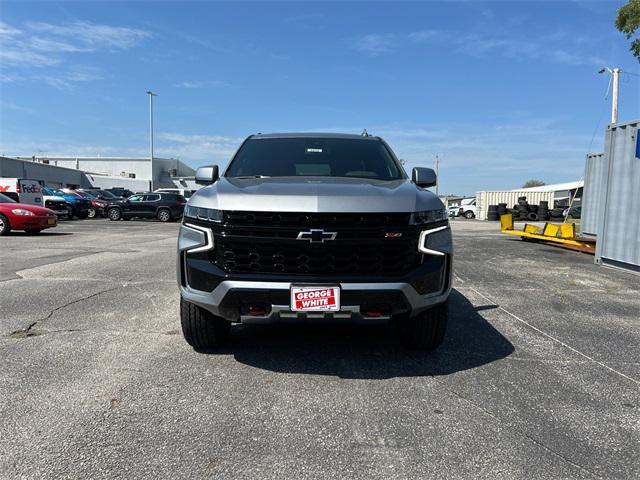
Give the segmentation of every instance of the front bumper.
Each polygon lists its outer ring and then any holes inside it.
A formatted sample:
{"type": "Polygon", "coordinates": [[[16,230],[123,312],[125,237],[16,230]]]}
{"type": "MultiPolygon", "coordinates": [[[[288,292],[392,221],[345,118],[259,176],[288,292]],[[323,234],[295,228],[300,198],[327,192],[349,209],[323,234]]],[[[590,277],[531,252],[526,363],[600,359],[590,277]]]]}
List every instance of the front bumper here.
{"type": "Polygon", "coordinates": [[[327,319],[374,322],[389,320],[392,316],[404,314],[414,316],[421,312],[446,301],[450,292],[450,286],[437,294],[421,295],[408,283],[340,283],[341,293],[341,310],[337,312],[291,312],[289,304],[291,282],[267,282],[226,280],[222,282],[211,292],[198,291],[186,286],[180,286],[181,294],[184,299],[230,321],[246,323],[266,323],[320,319],[327,319]],[[252,315],[249,309],[254,306],[258,306],[264,309],[264,314],[252,315]],[[375,307],[376,315],[368,314],[375,307]]]}
{"type": "MultiPolygon", "coordinates": [[[[451,289],[453,251],[450,239],[442,243],[427,241],[428,230],[420,238],[425,247],[425,261],[418,269],[400,278],[388,279],[382,276],[357,279],[351,277],[348,282],[343,278],[254,274],[229,274],[207,260],[206,253],[214,247],[213,237],[208,229],[198,225],[182,225],[178,242],[178,279],[182,298],[230,321],[248,323],[263,323],[325,319],[373,322],[386,321],[396,315],[414,316],[447,300],[451,289]],[[308,313],[292,312],[289,305],[291,286],[301,284],[324,285],[339,285],[341,289],[341,311],[329,313],[319,312],[308,313]],[[261,314],[256,315],[253,307],[257,307],[261,314]]],[[[433,231],[443,231],[441,227],[433,231]]]]}
{"type": "Polygon", "coordinates": [[[57,218],[55,215],[47,216],[24,216],[14,215],[9,220],[12,229],[19,230],[33,230],[57,227],[57,218]]]}

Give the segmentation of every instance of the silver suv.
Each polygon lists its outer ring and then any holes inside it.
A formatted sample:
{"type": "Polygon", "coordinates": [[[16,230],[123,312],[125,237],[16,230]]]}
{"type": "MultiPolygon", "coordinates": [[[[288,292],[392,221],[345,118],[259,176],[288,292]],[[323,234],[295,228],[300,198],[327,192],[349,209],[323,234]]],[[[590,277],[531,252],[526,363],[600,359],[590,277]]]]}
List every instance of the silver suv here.
{"type": "Polygon", "coordinates": [[[185,340],[196,349],[216,348],[228,339],[232,322],[261,323],[296,321],[351,321],[368,323],[394,321],[405,346],[433,350],[443,341],[447,318],[447,301],[450,293],[453,247],[446,211],[440,199],[426,188],[436,185],[435,173],[429,168],[414,168],[410,180],[389,146],[379,136],[307,133],[303,134],[260,134],[247,137],[221,177],[216,166],[198,168],[196,183],[210,185],[195,192],[186,206],[178,240],[178,279],[181,295],[181,322],[185,340]]]}

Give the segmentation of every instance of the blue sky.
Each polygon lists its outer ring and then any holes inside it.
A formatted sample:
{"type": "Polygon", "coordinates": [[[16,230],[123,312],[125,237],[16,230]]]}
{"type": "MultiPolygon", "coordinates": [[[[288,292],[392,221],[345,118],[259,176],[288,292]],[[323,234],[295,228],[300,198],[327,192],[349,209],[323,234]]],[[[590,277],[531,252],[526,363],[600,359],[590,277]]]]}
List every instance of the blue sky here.
{"type": "Polygon", "coordinates": [[[640,67],[628,50],[628,42],[612,25],[620,1],[517,2],[297,2],[293,3],[153,2],[33,2],[1,2],[0,14],[0,155],[148,155],[148,88],[158,92],[155,105],[156,155],[180,158],[193,166],[226,162],[245,136],[257,132],[296,131],[368,132],[383,136],[409,165],[432,166],[435,154],[441,157],[441,191],[467,194],[483,189],[520,187],[530,177],[551,183],[581,178],[586,152],[602,150],[603,134],[609,115],[608,76],[595,73],[602,64],[621,67],[632,74],[622,76],[620,121],[640,118],[640,67]]]}

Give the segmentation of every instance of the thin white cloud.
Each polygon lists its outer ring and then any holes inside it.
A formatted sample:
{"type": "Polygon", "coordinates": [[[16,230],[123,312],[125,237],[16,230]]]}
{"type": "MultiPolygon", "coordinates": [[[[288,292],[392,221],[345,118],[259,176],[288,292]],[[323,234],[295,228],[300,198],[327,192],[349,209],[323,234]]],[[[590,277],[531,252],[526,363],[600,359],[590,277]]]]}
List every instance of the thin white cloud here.
{"type": "Polygon", "coordinates": [[[91,49],[78,46],[62,41],[34,36],[29,41],[28,47],[32,48],[34,50],[46,52],[84,52],[91,51],[91,49]]]}
{"type": "Polygon", "coordinates": [[[365,52],[372,56],[376,56],[385,53],[391,52],[407,43],[422,43],[431,40],[439,35],[438,30],[421,30],[404,34],[388,33],[378,33],[366,34],[356,38],[354,42],[354,48],[359,51],[365,52]]]}
{"type": "Polygon", "coordinates": [[[365,52],[373,56],[392,51],[392,50],[396,43],[396,36],[392,34],[367,34],[356,39],[355,48],[360,51],[365,52]]]}
{"type": "Polygon", "coordinates": [[[0,79],[3,82],[23,80],[42,81],[57,88],[69,88],[73,83],[100,79],[101,75],[93,68],[75,64],[75,58],[87,58],[87,54],[101,50],[111,51],[129,49],[152,37],[151,32],[135,28],[96,24],[88,22],[77,22],[66,24],[54,24],[42,22],[29,22],[19,27],[0,21],[0,61],[5,69],[10,66],[12,74],[4,73],[0,79]],[[46,75],[40,72],[46,70],[46,75]]]}
{"type": "Polygon", "coordinates": [[[561,32],[523,39],[475,34],[464,35],[456,40],[458,52],[480,57],[497,54],[515,60],[528,59],[539,59],[570,66],[587,65],[603,65],[604,60],[588,52],[594,50],[586,45],[583,37],[577,38],[569,38],[561,32]]]}
{"type": "Polygon", "coordinates": [[[60,89],[69,89],[76,83],[100,80],[103,78],[101,69],[93,67],[78,66],[76,67],[72,67],[68,70],[57,74],[37,75],[31,76],[32,80],[40,81],[48,84],[53,87],[60,89]]]}
{"type": "Polygon", "coordinates": [[[244,138],[219,135],[193,134],[184,134],[177,132],[162,132],[157,135],[158,141],[158,152],[162,155],[176,157],[189,161],[195,165],[201,164],[204,162],[212,162],[223,166],[228,161],[235,152],[244,138]]]}
{"type": "Polygon", "coordinates": [[[563,32],[552,32],[539,35],[519,36],[519,34],[509,35],[499,32],[494,34],[446,32],[426,29],[407,33],[372,33],[363,35],[354,39],[353,46],[356,50],[375,56],[391,53],[404,48],[414,47],[418,44],[426,44],[447,41],[448,47],[457,53],[478,57],[499,56],[515,60],[540,60],[569,66],[590,65],[600,65],[607,62],[592,53],[596,46],[593,39],[585,36],[570,36],[563,32]]]}
{"type": "Polygon", "coordinates": [[[205,80],[203,81],[184,81],[176,84],[175,86],[179,88],[195,89],[202,88],[207,88],[226,87],[230,85],[225,82],[217,80],[205,80]]]}
{"type": "Polygon", "coordinates": [[[62,25],[58,25],[42,22],[30,22],[26,24],[26,28],[31,32],[37,34],[46,34],[51,36],[75,41],[79,45],[91,49],[107,48],[126,49],[133,47],[141,41],[146,39],[151,38],[152,34],[147,31],[134,28],[96,24],[89,22],[78,21],[70,24],[62,25]]]}

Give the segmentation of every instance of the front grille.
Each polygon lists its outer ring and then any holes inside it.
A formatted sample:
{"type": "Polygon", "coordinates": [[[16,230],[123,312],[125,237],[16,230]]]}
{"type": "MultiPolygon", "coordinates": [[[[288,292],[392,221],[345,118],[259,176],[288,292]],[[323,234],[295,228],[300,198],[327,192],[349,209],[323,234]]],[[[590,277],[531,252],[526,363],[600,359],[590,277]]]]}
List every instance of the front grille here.
{"type": "Polygon", "coordinates": [[[214,228],[215,249],[208,255],[211,261],[226,272],[313,275],[364,275],[397,276],[405,274],[419,266],[422,261],[422,255],[418,250],[419,229],[409,227],[409,213],[361,213],[299,213],[225,212],[225,221],[222,227],[214,228]],[[298,234],[311,228],[318,228],[337,233],[336,239],[319,243],[297,240],[298,234]],[[397,234],[389,238],[388,233],[397,234]]]}
{"type": "Polygon", "coordinates": [[[45,207],[54,210],[65,210],[66,208],[66,203],[63,201],[50,200],[46,200],[45,203],[45,207]]]}
{"type": "Polygon", "coordinates": [[[409,223],[410,213],[311,213],[289,212],[258,212],[236,211],[224,211],[225,224],[231,226],[269,226],[302,228],[306,227],[325,228],[337,226],[356,227],[376,227],[385,226],[406,227],[409,223]]]}

